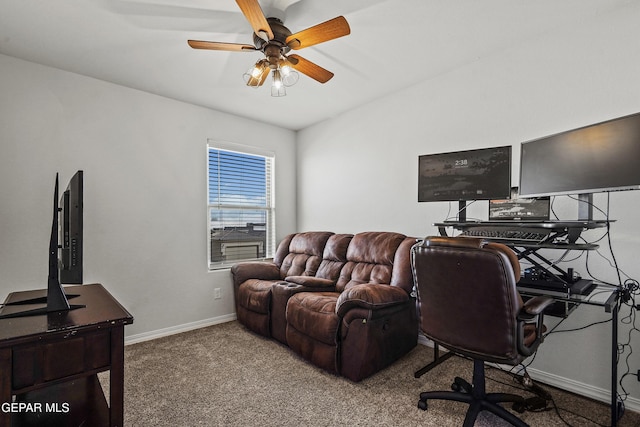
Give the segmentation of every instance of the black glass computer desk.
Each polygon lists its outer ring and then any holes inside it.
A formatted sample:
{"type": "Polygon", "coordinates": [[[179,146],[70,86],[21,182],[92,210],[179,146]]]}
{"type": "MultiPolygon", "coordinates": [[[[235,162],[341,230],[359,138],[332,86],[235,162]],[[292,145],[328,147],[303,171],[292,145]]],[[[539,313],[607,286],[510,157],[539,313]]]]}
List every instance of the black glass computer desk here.
{"type": "MultiPolygon", "coordinates": [[[[540,295],[552,296],[555,302],[549,314],[562,317],[569,316],[571,312],[581,305],[601,306],[611,317],[611,425],[616,427],[620,412],[617,389],[618,379],[617,367],[618,351],[618,316],[621,292],[619,287],[580,278],[575,278],[571,269],[564,270],[544,255],[545,250],[582,251],[596,250],[599,245],[591,243],[580,243],[579,239],[583,231],[608,227],[611,221],[601,220],[537,221],[506,221],[448,221],[434,224],[442,236],[448,236],[447,228],[452,228],[461,232],[490,227],[508,230],[529,229],[539,229],[549,236],[542,242],[533,242],[528,240],[489,238],[487,240],[503,243],[512,248],[520,260],[526,260],[545,274],[549,280],[527,280],[523,277],[518,286],[519,292],[525,299],[540,295]]],[[[416,373],[417,376],[439,362],[440,355],[436,351],[436,361],[416,373]]]]}

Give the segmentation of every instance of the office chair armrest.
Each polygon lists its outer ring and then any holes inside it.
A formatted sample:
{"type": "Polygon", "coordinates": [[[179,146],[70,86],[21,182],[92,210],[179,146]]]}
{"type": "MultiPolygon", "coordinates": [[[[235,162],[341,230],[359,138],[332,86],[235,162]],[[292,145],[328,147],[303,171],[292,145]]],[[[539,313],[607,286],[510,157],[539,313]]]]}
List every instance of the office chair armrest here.
{"type": "Polygon", "coordinates": [[[376,309],[383,308],[404,303],[409,300],[409,295],[402,289],[397,287],[384,284],[359,284],[351,287],[342,292],[339,297],[336,306],[336,313],[342,318],[351,308],[358,307],[368,309],[376,309]]]}
{"type": "Polygon", "coordinates": [[[554,302],[553,298],[546,296],[541,295],[530,299],[525,303],[520,312],[518,316],[518,320],[531,320],[540,314],[549,306],[554,302]]]}
{"type": "Polygon", "coordinates": [[[538,346],[544,339],[543,334],[546,329],[543,322],[544,318],[544,310],[554,302],[553,298],[546,296],[539,296],[532,298],[525,303],[517,317],[518,320],[522,323],[518,329],[518,348],[520,353],[526,356],[530,356],[536,350],[538,346]],[[536,319],[535,332],[536,335],[534,340],[528,345],[525,344],[525,339],[524,334],[525,328],[524,323],[536,319]]]}

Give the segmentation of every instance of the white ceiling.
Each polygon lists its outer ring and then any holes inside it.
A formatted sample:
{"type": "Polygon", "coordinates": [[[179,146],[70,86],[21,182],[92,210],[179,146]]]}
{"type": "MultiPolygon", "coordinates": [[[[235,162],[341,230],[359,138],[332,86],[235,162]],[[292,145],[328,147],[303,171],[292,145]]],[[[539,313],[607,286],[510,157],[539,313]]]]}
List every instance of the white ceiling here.
{"type": "Polygon", "coordinates": [[[630,0],[259,0],[266,16],[279,15],[290,30],[295,32],[343,14],[351,26],[351,35],[295,52],[335,73],[335,77],[324,85],[304,76],[281,98],[271,98],[269,84],[257,89],[246,87],[241,76],[262,54],[258,52],[227,52],[190,49],[186,41],[192,39],[252,44],[252,30],[234,0],[0,0],[0,53],[125,86],[296,130],[301,129],[397,91],[567,27],[588,25],[602,15],[629,4],[630,0]]]}

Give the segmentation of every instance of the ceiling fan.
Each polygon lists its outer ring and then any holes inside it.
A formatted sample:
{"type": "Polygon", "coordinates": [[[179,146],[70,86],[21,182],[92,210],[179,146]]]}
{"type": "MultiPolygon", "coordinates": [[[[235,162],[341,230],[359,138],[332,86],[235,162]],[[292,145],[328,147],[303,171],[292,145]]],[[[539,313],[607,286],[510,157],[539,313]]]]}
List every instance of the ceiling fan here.
{"type": "Polygon", "coordinates": [[[260,51],[264,53],[265,58],[259,60],[244,76],[247,85],[253,87],[262,86],[271,71],[273,78],[273,84],[271,90],[272,96],[286,96],[285,86],[290,86],[296,83],[298,79],[298,71],[321,83],[325,83],[333,77],[333,73],[296,54],[287,55],[292,50],[298,50],[350,34],[350,28],[345,18],[340,16],[292,34],[280,19],[271,17],[266,18],[257,0],[235,0],[242,12],[251,25],[254,31],[253,40],[255,45],[192,40],[188,40],[188,45],[195,49],[217,50],[247,52],[260,51]]]}

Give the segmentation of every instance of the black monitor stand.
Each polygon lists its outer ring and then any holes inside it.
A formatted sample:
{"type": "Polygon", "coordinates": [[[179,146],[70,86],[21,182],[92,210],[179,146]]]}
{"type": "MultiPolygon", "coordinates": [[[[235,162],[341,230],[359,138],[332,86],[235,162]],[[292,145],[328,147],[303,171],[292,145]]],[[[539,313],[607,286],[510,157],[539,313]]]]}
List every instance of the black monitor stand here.
{"type": "Polygon", "coordinates": [[[58,262],[58,209],[57,205],[58,195],[58,176],[56,173],[53,207],[53,215],[52,226],[49,249],[49,266],[48,283],[46,297],[35,298],[13,302],[5,305],[17,305],[40,304],[46,303],[46,306],[12,313],[2,314],[0,318],[10,318],[40,315],[55,312],[66,311],[86,307],[83,305],[70,305],[67,299],[78,295],[66,295],[59,281],[58,262]]]}
{"type": "Polygon", "coordinates": [[[593,220],[593,196],[592,192],[587,194],[578,194],[578,220],[591,221],[593,220]]]}
{"type": "Polygon", "coordinates": [[[463,200],[460,200],[458,205],[458,209],[457,216],[459,222],[466,222],[466,212],[467,202],[463,200]]]}

